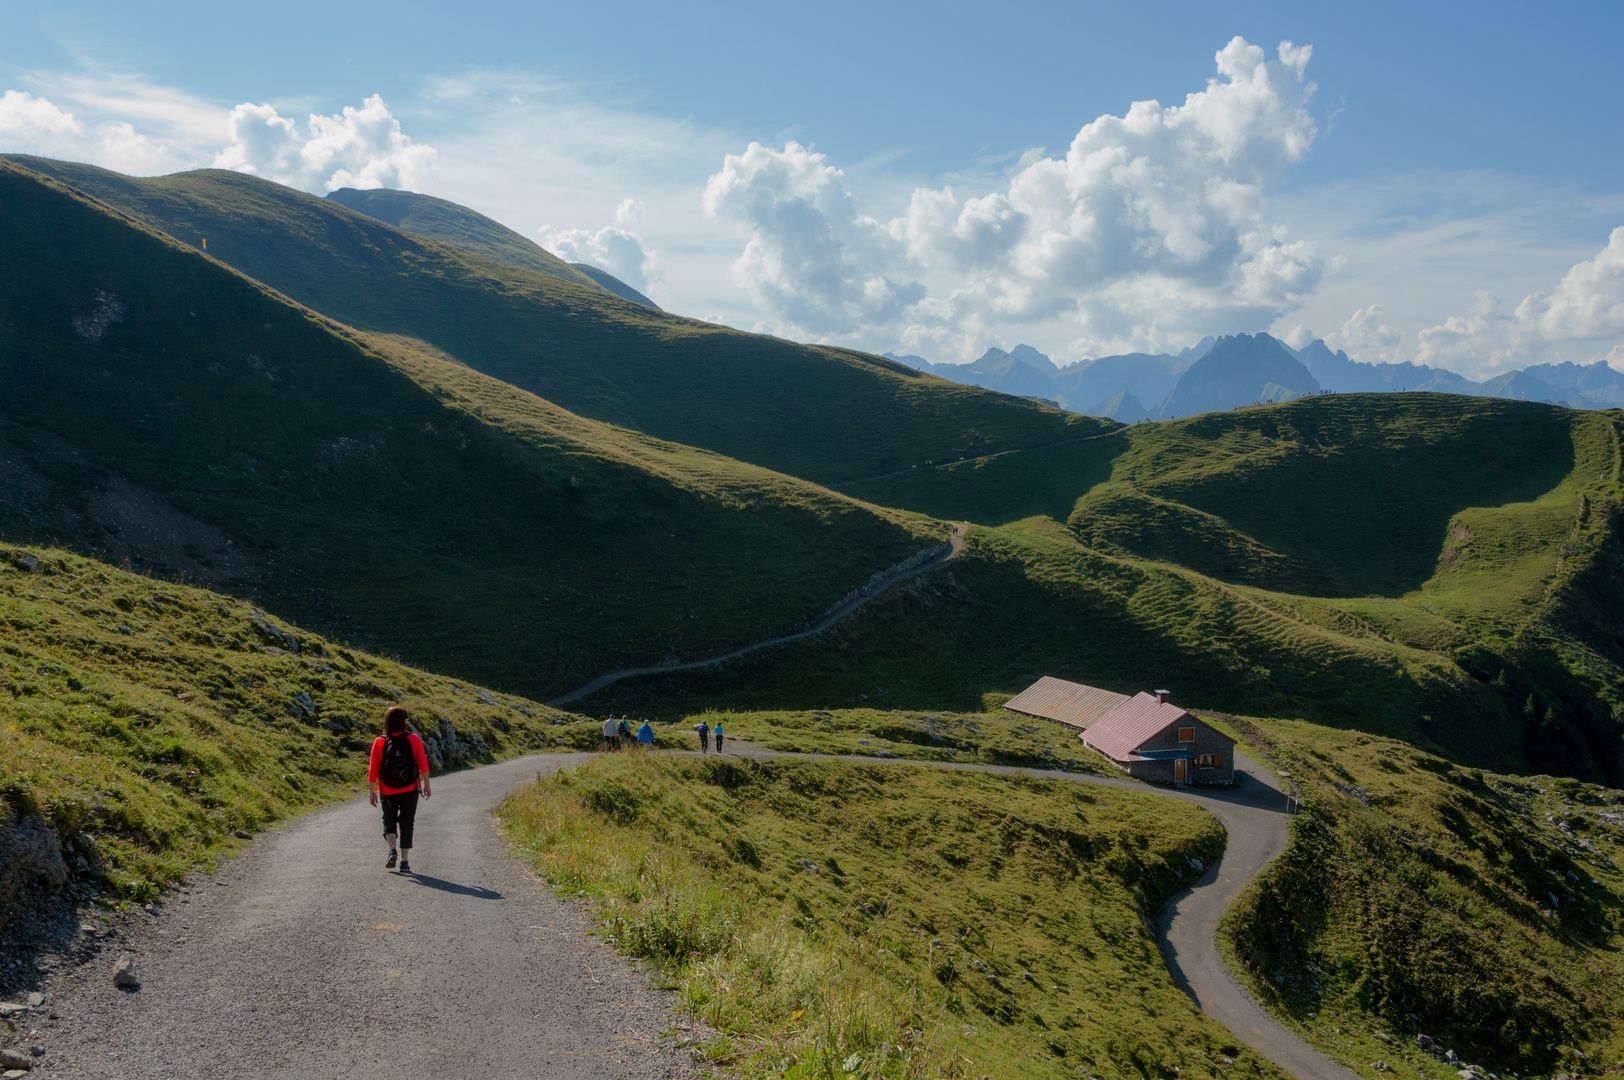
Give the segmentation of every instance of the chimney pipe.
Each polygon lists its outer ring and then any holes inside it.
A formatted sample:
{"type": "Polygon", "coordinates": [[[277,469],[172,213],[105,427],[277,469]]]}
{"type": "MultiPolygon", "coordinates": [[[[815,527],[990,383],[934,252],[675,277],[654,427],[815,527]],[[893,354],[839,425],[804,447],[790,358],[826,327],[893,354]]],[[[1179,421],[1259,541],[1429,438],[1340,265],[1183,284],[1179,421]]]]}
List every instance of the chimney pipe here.
{"type": "Polygon", "coordinates": [[[1156,690],[1155,693],[1159,703],[1168,703],[1169,691],[1165,690],[1156,690]]]}

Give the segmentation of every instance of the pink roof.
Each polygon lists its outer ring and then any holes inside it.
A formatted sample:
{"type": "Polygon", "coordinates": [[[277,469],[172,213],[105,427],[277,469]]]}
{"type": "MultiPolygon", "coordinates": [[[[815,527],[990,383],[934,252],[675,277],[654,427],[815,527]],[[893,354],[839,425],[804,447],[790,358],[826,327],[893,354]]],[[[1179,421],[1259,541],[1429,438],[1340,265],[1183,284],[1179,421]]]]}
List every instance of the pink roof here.
{"type": "Polygon", "coordinates": [[[1098,688],[1045,676],[1003,706],[1006,710],[1052,720],[1085,729],[1128,700],[1127,696],[1098,688]]]}
{"type": "Polygon", "coordinates": [[[1089,727],[1083,736],[1085,743],[1115,760],[1134,760],[1136,750],[1165,729],[1187,718],[1189,713],[1177,706],[1159,701],[1154,695],[1141,692],[1089,727]]]}

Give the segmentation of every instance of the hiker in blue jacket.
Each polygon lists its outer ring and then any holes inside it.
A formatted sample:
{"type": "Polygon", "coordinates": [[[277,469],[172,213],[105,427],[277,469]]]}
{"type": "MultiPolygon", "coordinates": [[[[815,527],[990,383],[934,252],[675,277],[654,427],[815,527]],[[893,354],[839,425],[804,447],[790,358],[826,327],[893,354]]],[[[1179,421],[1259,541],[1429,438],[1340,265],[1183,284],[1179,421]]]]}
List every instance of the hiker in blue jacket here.
{"type": "Polygon", "coordinates": [[[645,747],[652,748],[654,741],[654,732],[649,722],[644,721],[637,734],[638,742],[645,747]]]}

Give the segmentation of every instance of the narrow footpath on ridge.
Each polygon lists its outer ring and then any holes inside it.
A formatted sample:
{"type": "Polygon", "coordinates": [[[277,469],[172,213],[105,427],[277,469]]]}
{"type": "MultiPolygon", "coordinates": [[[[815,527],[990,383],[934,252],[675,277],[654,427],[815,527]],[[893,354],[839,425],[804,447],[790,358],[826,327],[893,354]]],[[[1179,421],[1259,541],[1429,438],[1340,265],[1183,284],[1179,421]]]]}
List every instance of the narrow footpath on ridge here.
{"type": "Polygon", "coordinates": [[[957,524],[952,526],[948,543],[938,546],[928,560],[910,568],[884,577],[865,593],[861,592],[827,610],[804,629],[762,640],[694,661],[622,669],[601,675],[580,687],[546,703],[550,706],[559,707],[589,695],[621,679],[641,675],[669,673],[715,665],[763,648],[805,638],[821,632],[843,619],[893,585],[945,565],[963,550],[968,525],[957,524]]]}
{"type": "MultiPolygon", "coordinates": [[[[28,1038],[47,1045],[41,1075],[87,1078],[382,1078],[417,1074],[570,1080],[699,1077],[686,1049],[661,1033],[690,1030],[690,1021],[673,1018],[674,995],[651,988],[646,975],[594,936],[589,910],[560,900],[512,854],[490,813],[517,784],[592,759],[591,754],[539,754],[439,776],[419,810],[412,876],[385,871],[377,811],[361,796],[266,833],[242,856],[153,909],[127,915],[96,957],[44,987],[54,1019],[28,1038]],[[110,984],[111,961],[123,952],[135,956],[140,989],[119,991],[110,984]]],[[[1225,853],[1194,886],[1168,901],[1158,931],[1171,975],[1201,1009],[1298,1080],[1352,1080],[1355,1074],[1331,1062],[1263,1012],[1227,971],[1215,943],[1218,920],[1236,896],[1287,844],[1286,798],[1263,768],[1237,754],[1238,788],[1165,790],[1125,779],[1013,767],[788,754],[732,743],[729,756],[810,758],[1020,774],[1148,792],[1201,805],[1215,815],[1229,833],[1225,853]]]]}

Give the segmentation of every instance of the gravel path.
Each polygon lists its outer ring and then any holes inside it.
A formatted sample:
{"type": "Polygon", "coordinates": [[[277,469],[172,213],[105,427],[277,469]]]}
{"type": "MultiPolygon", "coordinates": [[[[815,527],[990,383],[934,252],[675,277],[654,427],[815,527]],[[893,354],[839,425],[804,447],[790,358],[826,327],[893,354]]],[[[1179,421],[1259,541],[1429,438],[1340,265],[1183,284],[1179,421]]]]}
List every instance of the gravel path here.
{"type": "Polygon", "coordinates": [[[412,877],[386,871],[379,815],[362,797],[313,814],[263,836],[248,853],[165,904],[158,916],[139,915],[123,934],[142,984],[137,992],[114,990],[109,973],[121,949],[112,948],[47,990],[58,1021],[40,1020],[36,1038],[49,1051],[40,1063],[42,1074],[88,1078],[390,1078],[412,1075],[495,1078],[685,1078],[698,1076],[686,1051],[659,1035],[674,1026],[671,994],[650,989],[647,977],[594,937],[585,911],[556,899],[511,855],[489,812],[517,782],[585,760],[586,755],[539,755],[439,777],[419,811],[412,877]]]}
{"type": "MultiPolygon", "coordinates": [[[[249,852],[210,877],[200,877],[153,915],[134,914],[98,957],[45,988],[56,1020],[37,1019],[43,1074],[89,1078],[392,1077],[423,1070],[482,1077],[687,1079],[701,1075],[677,1040],[660,1036],[689,1022],[673,1020],[671,994],[649,988],[647,977],[593,936],[587,912],[557,899],[511,855],[489,812],[519,782],[588,760],[592,754],[538,755],[439,777],[419,813],[413,876],[385,871],[377,812],[361,798],[310,815],[261,838],[249,852]],[[119,952],[134,954],[142,984],[136,992],[115,990],[108,975],[119,952]]],[[[1196,884],[1170,900],[1159,920],[1163,952],[1175,981],[1211,1016],[1299,1080],[1352,1080],[1353,1076],[1264,1013],[1231,976],[1216,949],[1217,922],[1236,896],[1287,844],[1286,800],[1266,771],[1237,754],[1238,788],[1166,790],[1119,778],[1011,767],[844,757],[839,759],[1033,775],[1145,792],[1199,804],[1217,816],[1229,834],[1225,854],[1196,884]]],[[[730,740],[727,754],[761,759],[784,755],[730,740]]]]}

